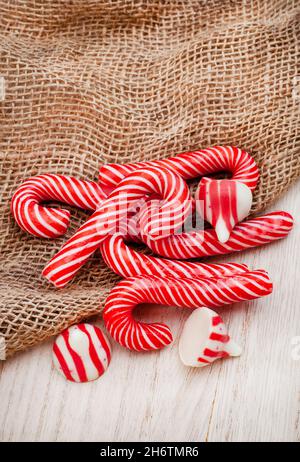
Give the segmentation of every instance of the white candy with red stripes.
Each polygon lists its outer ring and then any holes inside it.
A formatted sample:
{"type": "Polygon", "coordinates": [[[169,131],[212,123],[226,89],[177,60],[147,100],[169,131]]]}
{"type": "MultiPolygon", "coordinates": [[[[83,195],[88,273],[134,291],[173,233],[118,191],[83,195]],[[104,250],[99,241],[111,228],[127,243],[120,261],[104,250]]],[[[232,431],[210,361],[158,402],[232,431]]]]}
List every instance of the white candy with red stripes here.
{"type": "Polygon", "coordinates": [[[188,187],[182,178],[174,173],[162,168],[150,167],[142,171],[134,172],[126,177],[104,202],[100,207],[50,261],[43,270],[43,275],[57,287],[64,287],[74,276],[96,250],[108,235],[113,234],[120,228],[123,220],[127,221],[129,212],[145,195],[158,194],[163,200],[163,204],[151,216],[151,220],[145,219],[140,225],[144,233],[149,235],[153,238],[170,234],[184,222],[190,210],[191,204],[190,195],[188,187]]]}
{"type": "Polygon", "coordinates": [[[53,346],[53,362],[55,367],[67,380],[75,382],[86,382],[98,379],[107,369],[110,363],[111,357],[111,349],[108,340],[99,327],[86,323],[82,323],[70,327],[62,332],[56,339],[53,346]]]}
{"type": "Polygon", "coordinates": [[[86,210],[95,210],[107,196],[98,184],[94,182],[86,181],[63,175],[49,174],[45,174],[30,178],[23,183],[17,189],[12,198],[11,205],[11,210],[14,217],[20,227],[25,231],[35,236],[46,238],[55,238],[64,234],[69,224],[70,214],[69,210],[55,208],[43,205],[43,201],[56,201],[86,210]]]}
{"type": "Polygon", "coordinates": [[[209,308],[203,307],[194,310],[185,323],[179,341],[179,356],[184,365],[192,367],[203,367],[211,364],[218,359],[227,358],[231,356],[240,356],[242,350],[229,336],[225,325],[221,317],[209,308]]]}

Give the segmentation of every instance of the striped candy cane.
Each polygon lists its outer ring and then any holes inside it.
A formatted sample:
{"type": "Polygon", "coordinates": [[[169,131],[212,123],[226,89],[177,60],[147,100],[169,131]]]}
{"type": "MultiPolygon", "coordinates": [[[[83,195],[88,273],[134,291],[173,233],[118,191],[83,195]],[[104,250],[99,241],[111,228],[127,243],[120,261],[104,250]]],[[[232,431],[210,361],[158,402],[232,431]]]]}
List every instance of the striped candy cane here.
{"type": "Polygon", "coordinates": [[[145,255],[139,253],[125,244],[123,236],[119,233],[107,237],[100,247],[102,257],[106,264],[116,273],[125,278],[141,275],[148,275],[178,278],[206,277],[204,278],[226,277],[248,271],[248,267],[243,264],[232,263],[216,264],[211,264],[184,262],[173,261],[145,255]]]}
{"type": "Polygon", "coordinates": [[[221,317],[209,308],[203,307],[194,310],[185,323],[181,334],[178,347],[180,359],[186,366],[195,367],[203,367],[211,364],[218,359],[225,358],[232,356],[239,356],[241,353],[241,349],[229,336],[225,325],[221,317]]]}
{"type": "Polygon", "coordinates": [[[107,191],[114,189],[124,177],[134,170],[151,166],[164,167],[180,175],[183,179],[188,180],[212,173],[227,171],[232,173],[232,178],[244,184],[253,191],[257,184],[259,176],[258,169],[254,160],[248,153],[234,146],[217,146],[196,151],[183,153],[176,156],[161,160],[123,164],[105,164],[101,166],[99,173],[99,184],[107,191]]]}
{"type": "Polygon", "coordinates": [[[103,203],[100,207],[50,261],[43,271],[43,275],[50,281],[58,287],[62,287],[67,284],[95,251],[109,234],[114,234],[123,219],[127,220],[128,213],[135,204],[146,195],[157,194],[164,199],[164,204],[151,217],[151,221],[147,220],[140,224],[142,231],[154,237],[162,234],[169,235],[184,221],[190,210],[190,196],[188,187],[182,178],[174,173],[162,168],[151,167],[141,172],[134,172],[124,179],[120,184],[103,203]]]}
{"type": "Polygon", "coordinates": [[[215,231],[210,229],[206,230],[194,231],[166,237],[158,241],[153,240],[142,234],[143,240],[153,252],[162,256],[173,259],[186,259],[204,257],[230,253],[260,246],[285,237],[291,230],[293,226],[293,218],[288,212],[273,212],[268,214],[246,221],[237,225],[232,232],[229,240],[225,243],[220,243],[217,238],[215,231]]]}
{"type": "Polygon", "coordinates": [[[257,270],[226,278],[196,279],[178,279],[153,276],[142,276],[121,281],[111,292],[106,301],[103,316],[107,329],[114,339],[123,346],[132,350],[141,351],[146,351],[160,349],[172,342],[172,335],[169,328],[165,324],[159,323],[148,324],[136,321],[132,315],[134,308],[141,303],[151,303],[192,308],[196,308],[201,306],[214,307],[244,300],[250,300],[270,294],[272,290],[272,284],[266,272],[262,270],[257,270]]]}
{"type": "Polygon", "coordinates": [[[70,214],[68,210],[53,208],[41,204],[45,201],[57,201],[87,210],[95,210],[106,197],[102,189],[97,183],[86,181],[63,175],[45,174],[27,179],[16,191],[13,196],[11,203],[11,210],[14,217],[20,227],[25,231],[35,236],[47,238],[54,238],[64,234],[69,224],[70,214]]]}
{"type": "Polygon", "coordinates": [[[136,168],[145,168],[150,164],[165,167],[177,173],[186,180],[212,173],[223,171],[229,171],[233,174],[231,180],[219,180],[203,178],[196,193],[196,206],[202,217],[214,227],[220,242],[227,242],[234,226],[248,215],[252,204],[252,191],[256,187],[259,176],[258,169],[252,157],[246,152],[236,147],[226,146],[217,146],[208,149],[180,154],[175,157],[158,161],[142,162],[134,164],[121,165],[113,164],[104,165],[100,168],[99,179],[101,186],[106,190],[115,187],[122,178],[136,168]]]}
{"type": "Polygon", "coordinates": [[[106,337],[98,327],[86,323],[82,323],[70,327],[62,332],[55,341],[53,347],[53,362],[55,367],[67,380],[75,382],[85,382],[95,380],[101,376],[106,370],[109,365],[111,358],[111,351],[109,343],[106,337]]]}

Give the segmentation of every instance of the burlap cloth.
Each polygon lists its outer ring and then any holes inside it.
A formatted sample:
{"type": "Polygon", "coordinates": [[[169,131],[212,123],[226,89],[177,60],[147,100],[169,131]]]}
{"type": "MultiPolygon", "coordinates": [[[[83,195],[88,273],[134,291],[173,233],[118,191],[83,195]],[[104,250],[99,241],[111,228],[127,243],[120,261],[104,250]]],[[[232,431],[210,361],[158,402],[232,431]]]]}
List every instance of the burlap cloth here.
{"type": "MultiPolygon", "coordinates": [[[[9,205],[12,192],[27,177],[46,172],[69,174],[88,179],[96,179],[99,165],[104,162],[125,162],[134,160],[162,158],[179,152],[216,144],[233,144],[244,148],[253,154],[260,167],[261,179],[255,195],[254,212],[261,210],[286,189],[300,173],[298,124],[299,120],[300,78],[297,68],[297,44],[299,37],[299,1],[277,0],[232,1],[228,0],[189,1],[185,0],[106,1],[86,0],[0,0],[0,73],[6,80],[6,98],[0,104],[1,203],[0,226],[1,264],[0,287],[1,306],[0,317],[0,354],[8,356],[59,332],[68,325],[97,313],[109,291],[118,279],[101,261],[99,256],[95,257],[65,290],[56,290],[40,277],[41,269],[67,238],[52,241],[33,238],[20,230],[10,215],[9,205]]],[[[75,210],[68,236],[74,232],[86,214],[75,210]]]]}

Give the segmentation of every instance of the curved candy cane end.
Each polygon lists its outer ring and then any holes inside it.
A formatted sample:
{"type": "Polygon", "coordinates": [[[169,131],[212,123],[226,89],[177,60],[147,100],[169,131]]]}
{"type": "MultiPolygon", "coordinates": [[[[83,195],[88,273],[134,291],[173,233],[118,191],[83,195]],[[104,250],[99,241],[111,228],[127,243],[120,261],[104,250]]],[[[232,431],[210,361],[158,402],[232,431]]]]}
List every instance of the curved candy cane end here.
{"type": "MultiPolygon", "coordinates": [[[[103,319],[107,330],[117,343],[130,350],[139,352],[154,351],[161,349],[173,342],[173,336],[168,326],[163,323],[148,323],[136,321],[131,317],[131,313],[133,306],[125,316],[123,311],[119,312],[118,308],[114,308],[113,304],[110,305],[112,293],[111,293],[106,302],[103,313],[103,319]]],[[[118,295],[118,291],[114,292],[118,295]]]]}
{"type": "Polygon", "coordinates": [[[289,212],[283,211],[279,211],[281,212],[273,212],[273,214],[277,214],[277,213],[281,215],[283,217],[289,220],[290,220],[290,224],[291,228],[293,227],[294,223],[294,218],[289,212]]]}
{"type": "MultiPolygon", "coordinates": [[[[46,212],[49,217],[49,224],[51,228],[51,233],[52,235],[48,237],[51,238],[56,238],[64,235],[66,232],[68,228],[70,223],[71,213],[69,210],[65,209],[47,208],[46,212]],[[51,217],[48,215],[51,214],[51,217]]],[[[39,208],[43,208],[43,206],[39,206],[39,208]]]]}
{"type": "Polygon", "coordinates": [[[179,356],[184,365],[192,367],[203,367],[211,364],[218,359],[232,357],[236,357],[241,355],[242,349],[228,336],[227,329],[221,317],[211,309],[204,307],[194,310],[185,323],[179,342],[179,356]]]}
{"type": "MultiPolygon", "coordinates": [[[[173,336],[169,328],[166,324],[162,323],[138,323],[140,332],[141,332],[139,340],[139,344],[133,346],[129,349],[137,351],[156,351],[164,348],[173,342],[173,336]]],[[[125,343],[123,346],[127,346],[125,343]]]]}

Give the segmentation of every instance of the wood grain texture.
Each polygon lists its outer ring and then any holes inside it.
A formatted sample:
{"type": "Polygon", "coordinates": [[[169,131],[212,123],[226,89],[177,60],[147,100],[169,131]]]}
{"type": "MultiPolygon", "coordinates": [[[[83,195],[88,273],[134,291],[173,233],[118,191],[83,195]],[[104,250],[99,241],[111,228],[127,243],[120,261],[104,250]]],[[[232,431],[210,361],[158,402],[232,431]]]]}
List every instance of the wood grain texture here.
{"type": "MultiPolygon", "coordinates": [[[[230,260],[247,263],[251,267],[268,269],[274,282],[274,293],[263,300],[238,304],[220,310],[229,327],[232,337],[243,346],[244,351],[240,358],[216,362],[212,367],[199,370],[188,369],[180,363],[177,352],[177,339],[182,325],[188,314],[188,310],[157,307],[147,309],[142,319],[149,320],[163,320],[169,324],[175,337],[174,343],[163,351],[149,354],[131,353],[114,343],[112,361],[107,373],[97,382],[81,385],[66,382],[51,366],[51,341],[2,363],[0,367],[0,441],[7,441],[185,441],[189,442],[208,441],[300,441],[300,359],[293,359],[292,338],[300,336],[300,282],[299,278],[300,236],[299,218],[300,214],[299,182],[271,210],[284,209],[293,213],[297,223],[289,238],[266,247],[234,256],[230,260]]],[[[214,261],[229,261],[228,256],[214,261]]]]}

